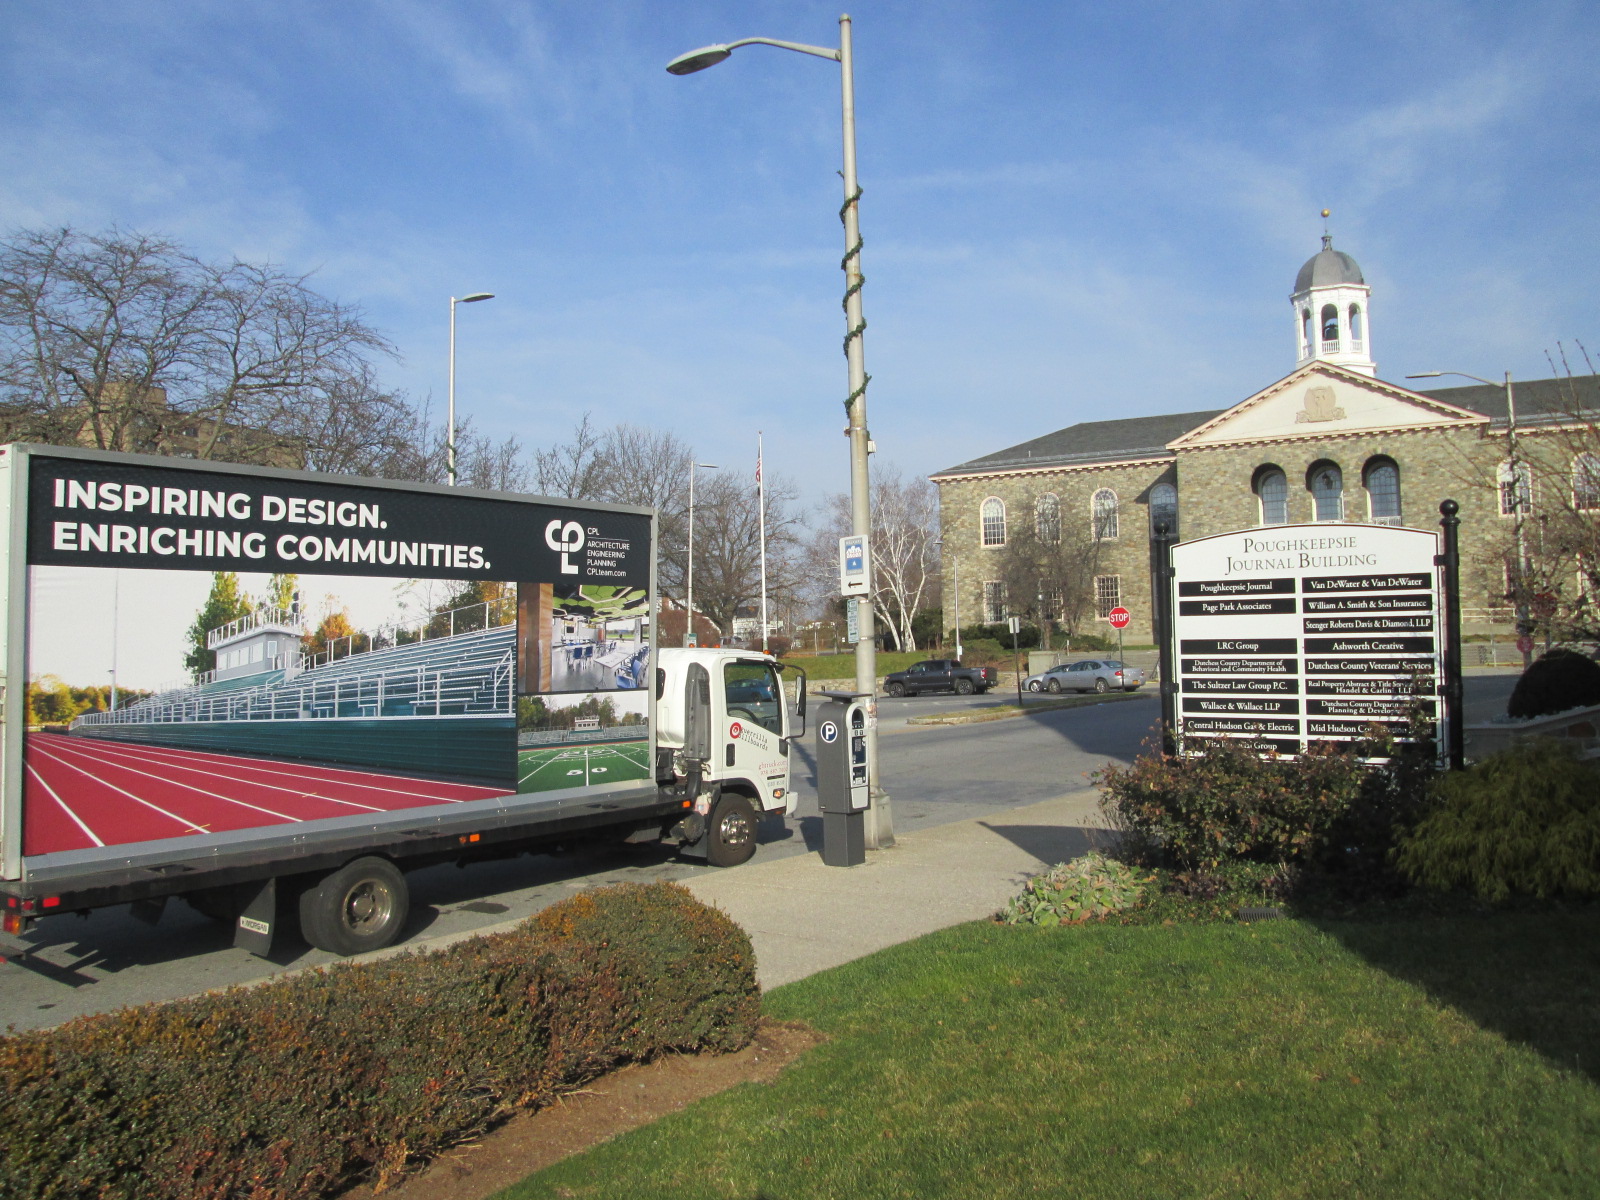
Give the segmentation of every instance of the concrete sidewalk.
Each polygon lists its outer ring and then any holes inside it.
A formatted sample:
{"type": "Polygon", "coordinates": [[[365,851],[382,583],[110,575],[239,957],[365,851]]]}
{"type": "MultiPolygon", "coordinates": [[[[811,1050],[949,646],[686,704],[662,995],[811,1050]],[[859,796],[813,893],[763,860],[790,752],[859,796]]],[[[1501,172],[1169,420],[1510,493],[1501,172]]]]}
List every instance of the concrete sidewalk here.
{"type": "Polygon", "coordinates": [[[979,818],[897,835],[897,844],[888,850],[868,852],[866,864],[851,868],[824,867],[819,852],[700,875],[683,882],[700,900],[723,910],[749,933],[755,946],[759,982],[768,989],[943,928],[992,915],[1018,892],[1028,877],[1110,841],[1099,816],[1097,789],[1085,788],[1057,798],[979,818]]]}

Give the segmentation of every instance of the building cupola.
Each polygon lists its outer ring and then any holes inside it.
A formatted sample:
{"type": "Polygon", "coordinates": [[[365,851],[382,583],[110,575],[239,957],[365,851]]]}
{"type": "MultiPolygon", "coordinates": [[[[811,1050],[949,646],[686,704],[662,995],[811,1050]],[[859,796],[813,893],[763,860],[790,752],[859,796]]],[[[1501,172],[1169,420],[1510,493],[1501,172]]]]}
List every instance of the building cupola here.
{"type": "MultiPolygon", "coordinates": [[[[1376,365],[1372,357],[1369,305],[1370,290],[1355,259],[1333,248],[1331,235],[1325,231],[1322,238],[1323,248],[1300,268],[1291,298],[1294,313],[1298,368],[1313,360],[1327,361],[1370,376],[1376,376],[1376,365]]],[[[1322,210],[1323,218],[1329,217],[1329,210],[1322,210]]]]}

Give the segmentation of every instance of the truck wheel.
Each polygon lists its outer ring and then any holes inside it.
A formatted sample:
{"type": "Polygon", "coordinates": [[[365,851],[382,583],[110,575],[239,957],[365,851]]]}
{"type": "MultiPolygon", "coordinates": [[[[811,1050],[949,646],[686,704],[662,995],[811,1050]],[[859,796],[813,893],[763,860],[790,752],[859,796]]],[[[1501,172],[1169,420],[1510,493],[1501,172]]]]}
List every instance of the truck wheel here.
{"type": "Polygon", "coordinates": [[[734,793],[724,793],[713,808],[709,825],[706,855],[710,865],[721,867],[737,866],[749,860],[756,851],[757,814],[748,798],[734,793]]]}
{"type": "Polygon", "coordinates": [[[904,684],[897,682],[892,682],[886,685],[886,691],[889,696],[897,698],[904,697],[906,690],[904,684]]]}
{"type": "Polygon", "coordinates": [[[957,694],[964,695],[971,695],[975,689],[973,681],[969,679],[959,679],[955,681],[954,689],[957,694]]]}
{"type": "Polygon", "coordinates": [[[407,919],[409,908],[408,888],[402,872],[387,859],[374,856],[358,859],[327,875],[300,896],[299,911],[302,935],[314,947],[343,957],[386,947],[396,940],[407,919]]]}
{"type": "Polygon", "coordinates": [[[1094,682],[1094,692],[1104,694],[1109,690],[1109,686],[1107,682],[1104,678],[1096,678],[1094,682]]]}

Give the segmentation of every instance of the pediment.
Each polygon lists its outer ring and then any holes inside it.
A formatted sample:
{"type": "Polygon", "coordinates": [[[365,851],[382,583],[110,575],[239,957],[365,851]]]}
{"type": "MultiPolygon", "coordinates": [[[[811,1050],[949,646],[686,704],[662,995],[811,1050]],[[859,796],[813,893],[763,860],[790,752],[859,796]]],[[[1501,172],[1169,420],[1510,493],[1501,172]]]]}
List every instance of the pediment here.
{"type": "Polygon", "coordinates": [[[1168,444],[1173,450],[1256,442],[1311,439],[1335,435],[1488,424],[1489,417],[1328,363],[1310,363],[1168,444]]]}

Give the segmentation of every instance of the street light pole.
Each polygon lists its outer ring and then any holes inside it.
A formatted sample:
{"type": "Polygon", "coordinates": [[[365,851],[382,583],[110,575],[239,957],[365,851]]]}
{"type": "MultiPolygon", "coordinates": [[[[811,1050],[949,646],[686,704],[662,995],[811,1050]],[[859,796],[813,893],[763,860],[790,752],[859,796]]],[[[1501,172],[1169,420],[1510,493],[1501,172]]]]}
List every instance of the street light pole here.
{"type": "Polygon", "coordinates": [[[448,388],[447,440],[447,474],[449,486],[454,487],[457,482],[455,399],[456,323],[456,306],[461,303],[476,303],[494,298],[493,294],[480,292],[469,294],[458,299],[452,295],[450,299],[448,388]]]}
{"type": "Polygon", "coordinates": [[[1525,671],[1532,664],[1532,627],[1526,581],[1527,563],[1525,552],[1524,527],[1526,510],[1531,500],[1531,483],[1525,496],[1523,470],[1519,455],[1514,387],[1510,371],[1505,371],[1503,384],[1460,371],[1430,371],[1405,376],[1409,379],[1432,378],[1448,375],[1471,379],[1491,387],[1502,387],[1506,395],[1508,424],[1507,431],[1509,482],[1512,505],[1514,552],[1515,559],[1512,579],[1513,591],[1514,617],[1519,640],[1529,638],[1526,650],[1519,647],[1525,671]]]}
{"type": "MultiPolygon", "coordinates": [[[[845,402],[850,450],[852,535],[870,537],[870,485],[868,457],[871,450],[867,424],[865,396],[868,379],[864,364],[864,321],[861,294],[864,283],[860,259],[862,246],[858,216],[859,190],[856,167],[852,24],[848,14],[840,16],[840,47],[835,49],[758,37],[704,47],[680,56],[666,66],[669,73],[684,76],[724,62],[736,48],[754,44],[767,45],[840,62],[841,77],[844,203],[840,211],[845,237],[845,255],[841,262],[847,283],[843,306],[846,317],[845,353],[847,360],[849,393],[845,402]]],[[[853,598],[857,608],[856,691],[867,696],[871,807],[867,812],[866,835],[868,848],[890,846],[894,841],[889,797],[881,791],[876,750],[876,641],[871,596],[853,598]]]]}
{"type": "Polygon", "coordinates": [[[693,618],[694,538],[695,482],[698,469],[717,469],[717,465],[701,463],[692,461],[689,485],[688,530],[688,551],[686,601],[686,626],[684,646],[694,646],[698,644],[693,628],[693,618]]]}

